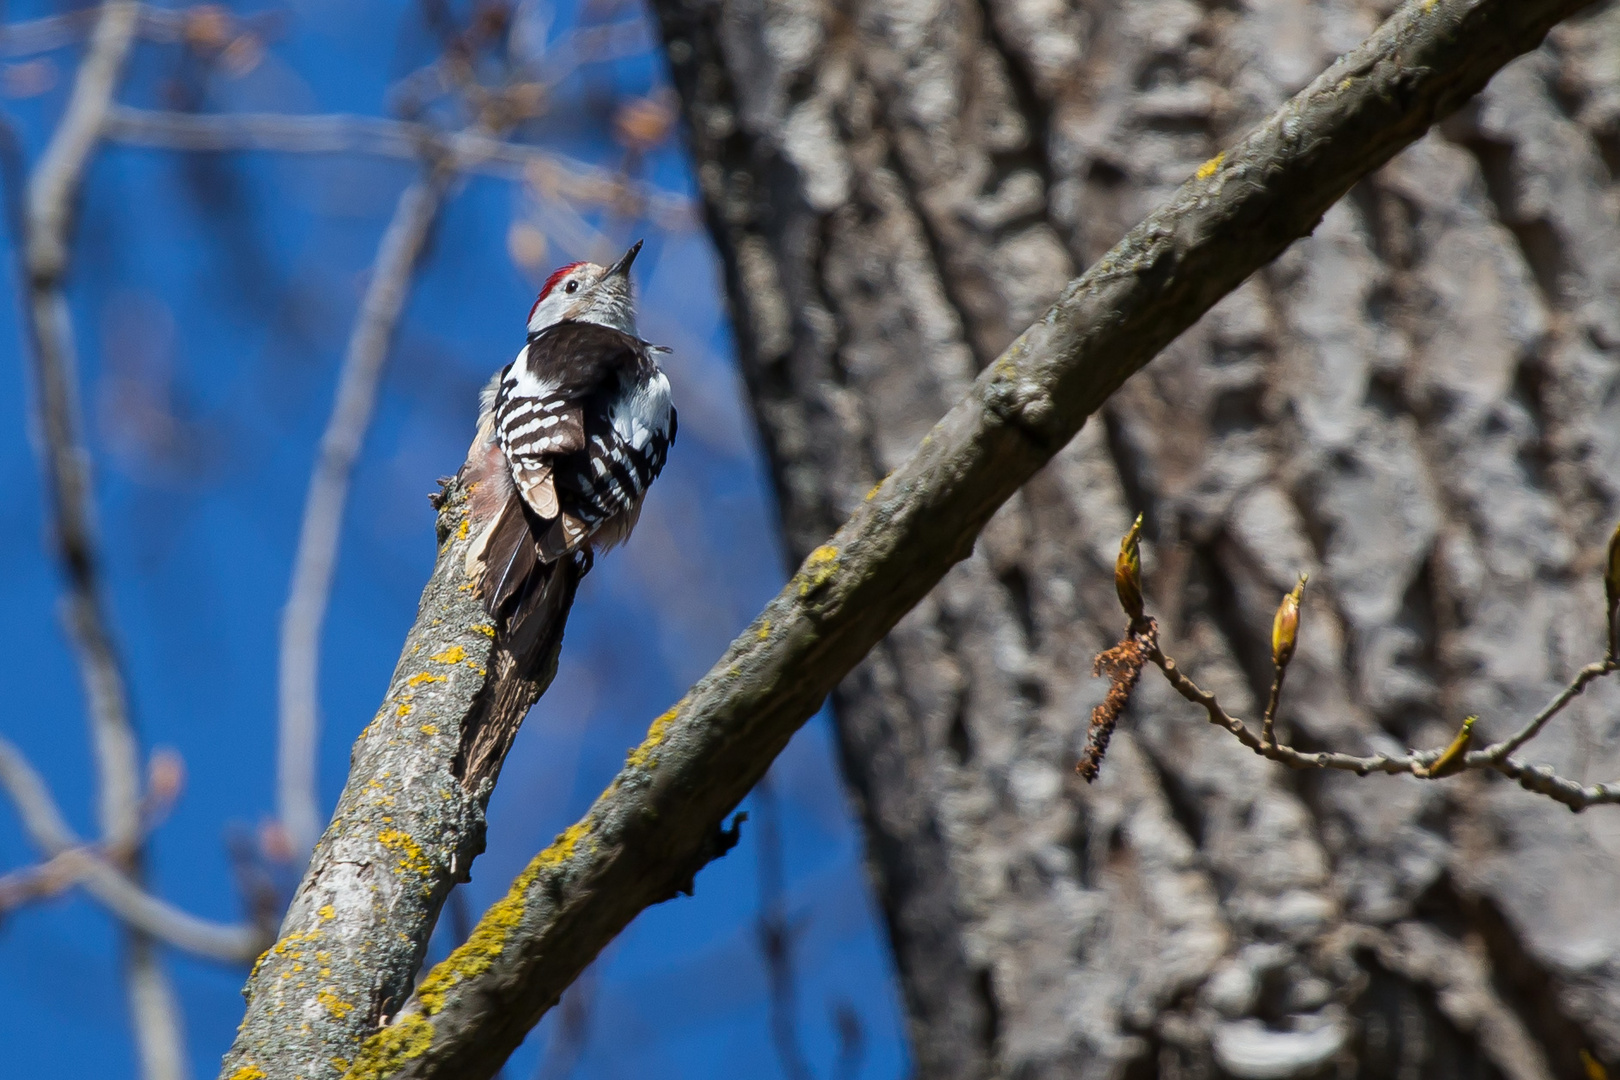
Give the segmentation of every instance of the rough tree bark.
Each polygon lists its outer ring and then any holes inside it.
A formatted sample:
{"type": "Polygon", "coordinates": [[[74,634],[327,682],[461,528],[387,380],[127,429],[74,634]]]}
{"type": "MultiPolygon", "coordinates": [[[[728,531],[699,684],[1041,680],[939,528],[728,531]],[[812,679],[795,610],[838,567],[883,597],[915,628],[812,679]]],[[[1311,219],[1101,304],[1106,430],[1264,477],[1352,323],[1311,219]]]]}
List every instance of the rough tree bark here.
{"type": "MultiPolygon", "coordinates": [[[[1620,835],[1606,810],[1580,816],[1484,776],[1446,787],[1405,779],[1290,773],[1251,755],[1150,676],[1093,788],[1070,771],[1100,689],[1087,669],[1124,623],[1112,594],[1112,556],[1133,511],[1148,518],[1150,596],[1172,653],[1251,716],[1269,684],[1269,616],[1300,569],[1313,574],[1301,643],[1280,714],[1298,744],[1363,751],[1445,743],[1465,711],[1499,738],[1603,647],[1596,559],[1620,505],[1620,11],[1610,3],[1555,31],[1543,49],[1506,69],[1472,105],[1354,190],[1307,238],[1209,312],[995,517],[978,546],[834,694],[845,771],[866,821],[871,865],[902,978],[921,1078],[1117,1076],[1584,1077],[1583,1058],[1620,1066],[1620,835]]],[[[1390,14],[1394,4],[1353,0],[901,0],[816,4],[769,0],[657,0],[713,230],[726,264],[742,360],[796,561],[822,540],[1074,275],[1203,162],[1390,14]]],[[[1537,750],[1564,771],[1597,779],[1620,773],[1616,691],[1604,686],[1537,750]]]]}

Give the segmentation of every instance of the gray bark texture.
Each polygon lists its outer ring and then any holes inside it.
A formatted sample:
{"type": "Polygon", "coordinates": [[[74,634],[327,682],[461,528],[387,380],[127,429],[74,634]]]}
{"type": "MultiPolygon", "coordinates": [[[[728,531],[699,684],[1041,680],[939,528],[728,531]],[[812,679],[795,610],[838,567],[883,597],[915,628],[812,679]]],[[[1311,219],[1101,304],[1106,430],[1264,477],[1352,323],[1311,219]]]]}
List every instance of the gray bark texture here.
{"type": "Polygon", "coordinates": [[[353,746],[350,772],[333,817],[317,845],[272,947],[259,956],[245,985],[246,1013],[219,1073],[221,1080],[322,1080],[346,1073],[360,1043],[407,1000],[443,902],[485,847],[485,808],[519,723],[554,676],[566,618],[578,580],[574,562],[559,562],[561,610],[536,639],[518,649],[493,625],[465,572],[466,554],[479,525],[464,474],[448,481],[437,501],[439,556],[380,708],[353,746]]]}
{"type": "MultiPolygon", "coordinates": [[[[901,974],[918,1077],[1588,1077],[1620,1066],[1620,827],[1610,807],[1579,815],[1483,773],[1450,783],[1288,771],[1249,753],[1148,672],[1095,786],[1071,771],[1103,685],[1088,668],[1123,626],[1111,579],[1119,538],[1138,509],[1147,516],[1147,593],[1170,655],[1251,719],[1266,699],[1272,610],[1302,569],[1312,581],[1278,724],[1299,747],[1367,753],[1446,744],[1466,712],[1490,740],[1506,736],[1603,648],[1600,554],[1620,501],[1620,5],[1607,3],[1554,30],[1540,50],[1511,64],[1466,108],[1353,189],[1307,237],[1225,299],[1119,393],[990,523],[976,547],[834,693],[843,763],[867,830],[871,868],[901,974]]],[[[741,356],[795,561],[821,543],[1072,278],[1204,163],[1387,17],[1395,5],[1363,0],[731,0],[656,2],[733,304],[741,356]]],[[[1527,750],[1589,782],[1620,776],[1620,693],[1603,683],[1527,750]]]]}

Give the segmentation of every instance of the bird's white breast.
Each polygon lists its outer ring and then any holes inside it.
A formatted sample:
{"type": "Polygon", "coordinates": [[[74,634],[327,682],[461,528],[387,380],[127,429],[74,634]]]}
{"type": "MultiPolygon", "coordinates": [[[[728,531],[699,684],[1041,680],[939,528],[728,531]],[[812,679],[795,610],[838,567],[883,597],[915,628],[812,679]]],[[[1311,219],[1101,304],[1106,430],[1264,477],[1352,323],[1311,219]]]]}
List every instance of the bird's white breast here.
{"type": "Polygon", "coordinates": [[[640,451],[644,451],[655,436],[667,436],[670,420],[670,387],[664,374],[660,371],[616,401],[611,413],[611,422],[616,433],[627,443],[640,451]]]}

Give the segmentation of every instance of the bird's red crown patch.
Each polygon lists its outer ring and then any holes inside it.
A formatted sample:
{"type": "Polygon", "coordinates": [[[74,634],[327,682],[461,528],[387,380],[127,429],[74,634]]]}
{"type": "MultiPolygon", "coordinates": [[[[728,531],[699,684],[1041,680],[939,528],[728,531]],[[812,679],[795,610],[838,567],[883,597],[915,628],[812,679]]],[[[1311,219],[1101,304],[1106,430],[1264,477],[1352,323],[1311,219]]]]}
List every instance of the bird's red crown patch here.
{"type": "Polygon", "coordinates": [[[569,273],[584,264],[583,262],[574,262],[561,267],[553,272],[545,281],[529,314],[529,318],[532,319],[536,308],[543,302],[556,285],[569,273]]]}

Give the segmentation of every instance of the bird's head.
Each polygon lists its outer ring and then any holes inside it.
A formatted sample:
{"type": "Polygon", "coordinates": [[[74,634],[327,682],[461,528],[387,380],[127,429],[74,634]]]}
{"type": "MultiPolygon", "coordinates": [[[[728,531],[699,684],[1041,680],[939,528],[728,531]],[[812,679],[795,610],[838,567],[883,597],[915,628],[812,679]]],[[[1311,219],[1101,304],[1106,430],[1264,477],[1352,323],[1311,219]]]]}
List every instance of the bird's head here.
{"type": "Polygon", "coordinates": [[[631,335],[636,335],[634,300],[629,270],[643,243],[638,240],[616,263],[606,266],[588,262],[577,262],[558,268],[545,282],[529,314],[527,330],[531,335],[563,320],[589,322],[610,327],[631,335]]]}

